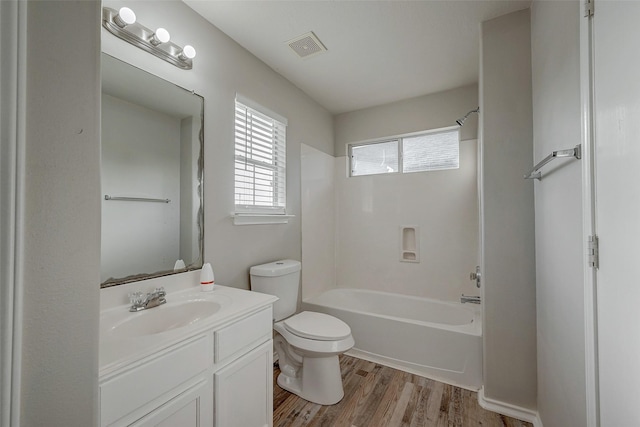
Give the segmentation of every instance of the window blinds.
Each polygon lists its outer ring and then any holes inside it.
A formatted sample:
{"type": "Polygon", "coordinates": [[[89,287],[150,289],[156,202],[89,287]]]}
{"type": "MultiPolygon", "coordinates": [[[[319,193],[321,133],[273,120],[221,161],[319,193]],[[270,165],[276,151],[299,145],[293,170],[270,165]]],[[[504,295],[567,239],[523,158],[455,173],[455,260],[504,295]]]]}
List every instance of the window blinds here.
{"type": "Polygon", "coordinates": [[[237,213],[286,214],[286,123],[248,106],[236,99],[235,116],[235,209],[237,213]]]}
{"type": "Polygon", "coordinates": [[[413,172],[428,171],[459,168],[459,130],[454,130],[434,133],[430,133],[416,136],[403,138],[403,172],[408,173],[413,172]]]}

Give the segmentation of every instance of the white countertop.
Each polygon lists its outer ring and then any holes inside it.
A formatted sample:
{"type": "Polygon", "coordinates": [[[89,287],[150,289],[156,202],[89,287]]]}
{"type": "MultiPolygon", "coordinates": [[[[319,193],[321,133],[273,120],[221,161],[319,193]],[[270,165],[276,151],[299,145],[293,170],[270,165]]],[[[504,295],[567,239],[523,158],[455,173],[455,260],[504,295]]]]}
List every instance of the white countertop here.
{"type": "Polygon", "coordinates": [[[232,323],[235,319],[260,310],[268,306],[277,300],[275,296],[217,285],[212,292],[202,292],[198,286],[174,292],[167,291],[166,304],[136,313],[129,312],[129,304],[121,305],[102,310],[100,317],[100,341],[99,374],[100,378],[115,372],[120,368],[143,358],[174,344],[187,339],[207,330],[220,327],[232,323]],[[165,308],[171,307],[178,303],[192,300],[202,300],[218,302],[221,306],[219,311],[190,325],[169,330],[159,333],[130,337],[125,337],[113,332],[115,326],[135,316],[140,316],[149,311],[158,310],[157,315],[165,308]]]}

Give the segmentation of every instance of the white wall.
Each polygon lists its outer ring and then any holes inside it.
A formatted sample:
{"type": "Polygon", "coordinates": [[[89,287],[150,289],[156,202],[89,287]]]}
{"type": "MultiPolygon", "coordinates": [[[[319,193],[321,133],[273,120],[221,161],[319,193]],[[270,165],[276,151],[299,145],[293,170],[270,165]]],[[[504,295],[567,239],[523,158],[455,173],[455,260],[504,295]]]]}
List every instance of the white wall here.
{"type": "Polygon", "coordinates": [[[165,27],[171,34],[173,41],[180,45],[191,44],[198,50],[193,69],[189,71],[181,70],[117,38],[106,31],[102,32],[103,51],[183,87],[194,90],[205,98],[205,162],[204,181],[205,219],[205,262],[211,262],[219,283],[248,289],[249,282],[248,269],[252,265],[283,258],[301,259],[300,178],[300,144],[304,143],[331,155],[334,148],[332,118],[329,113],[296,87],[222,33],[180,1],[153,2],[143,1],[105,1],[105,6],[116,8],[126,5],[134,10],[140,23],[150,28],[165,27]],[[287,142],[287,212],[296,216],[286,225],[233,226],[230,216],[234,209],[234,164],[234,99],[237,92],[274,111],[288,119],[287,142]]]}
{"type": "Polygon", "coordinates": [[[302,144],[301,151],[301,184],[302,194],[301,198],[302,242],[302,291],[301,299],[306,299],[330,289],[335,288],[336,284],[335,247],[335,223],[336,219],[335,200],[335,158],[312,147],[302,144]]]}
{"type": "Polygon", "coordinates": [[[100,263],[100,151],[99,144],[100,104],[100,34],[100,3],[95,1],[29,1],[27,7],[27,71],[25,179],[23,215],[25,233],[22,237],[24,266],[21,273],[24,295],[22,358],[21,426],[89,426],[97,424],[98,389],[97,385],[100,263]]]}
{"type": "MultiPolygon", "coordinates": [[[[171,270],[176,260],[180,258],[180,218],[181,192],[180,185],[181,163],[181,119],[104,94],[102,98],[101,171],[102,196],[107,194],[113,197],[141,197],[169,199],[170,203],[116,201],[102,199],[101,283],[110,278],[119,278],[137,274],[171,270]]],[[[188,264],[192,259],[184,259],[188,264]]]]}
{"type": "Polygon", "coordinates": [[[534,207],[533,182],[522,177],[533,165],[531,88],[530,13],[528,9],[483,22],[481,29],[480,103],[483,197],[482,203],[483,227],[482,231],[483,273],[484,394],[486,398],[532,410],[536,409],[536,295],[534,207]]]}
{"type": "Polygon", "coordinates": [[[477,140],[460,142],[460,168],[440,171],[348,177],[345,157],[336,157],[336,200],[337,218],[336,241],[336,275],[337,287],[361,288],[457,302],[462,294],[480,294],[474,283],[469,280],[469,273],[475,269],[479,259],[479,236],[477,181],[477,140]],[[418,226],[419,262],[401,262],[401,226],[418,226]]]}
{"type": "MultiPolygon", "coordinates": [[[[567,161],[545,167],[542,180],[535,183],[537,314],[538,408],[544,427],[586,426],[585,365],[585,345],[583,283],[581,171],[580,162],[567,161]]],[[[569,148],[581,143],[580,115],[580,79],[579,36],[580,2],[568,2],[533,2],[531,12],[534,157],[540,160],[555,150],[569,148]]]]}
{"type": "MultiPolygon", "coordinates": [[[[447,127],[456,125],[455,120],[478,106],[478,86],[474,84],[442,92],[417,97],[388,104],[336,115],[334,119],[335,133],[335,156],[345,156],[345,144],[384,137],[447,127]]],[[[476,139],[478,134],[477,130],[478,118],[476,114],[472,114],[461,129],[461,140],[476,139]]]]}

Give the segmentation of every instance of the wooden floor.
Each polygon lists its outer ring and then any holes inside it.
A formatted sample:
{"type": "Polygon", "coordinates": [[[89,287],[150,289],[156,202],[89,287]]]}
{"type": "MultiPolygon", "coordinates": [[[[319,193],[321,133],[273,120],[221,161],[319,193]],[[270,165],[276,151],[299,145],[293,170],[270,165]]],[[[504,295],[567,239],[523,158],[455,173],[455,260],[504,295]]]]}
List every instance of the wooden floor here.
{"type": "Polygon", "coordinates": [[[477,393],[473,392],[370,362],[343,355],[340,360],[345,396],[338,404],[330,406],[317,405],[306,401],[280,388],[275,381],[280,371],[274,367],[274,427],[315,426],[337,427],[339,426],[354,427],[434,426],[532,427],[531,424],[484,410],[478,404],[477,393]]]}

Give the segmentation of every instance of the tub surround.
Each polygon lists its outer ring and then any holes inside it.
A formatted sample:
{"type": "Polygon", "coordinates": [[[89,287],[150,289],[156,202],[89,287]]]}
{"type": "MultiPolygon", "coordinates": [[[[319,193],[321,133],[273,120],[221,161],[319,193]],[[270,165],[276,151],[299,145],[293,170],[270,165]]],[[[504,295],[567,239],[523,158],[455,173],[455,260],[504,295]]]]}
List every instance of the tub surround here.
{"type": "Polygon", "coordinates": [[[336,212],[335,254],[336,288],[354,288],[393,292],[401,294],[447,301],[457,301],[462,293],[471,294],[476,290],[475,283],[469,280],[469,275],[479,263],[479,234],[477,178],[477,140],[460,142],[460,169],[425,172],[348,177],[346,171],[347,157],[337,157],[335,166],[336,212]],[[408,225],[417,227],[416,242],[420,249],[419,263],[400,262],[400,254],[402,249],[401,228],[408,225]]]}

